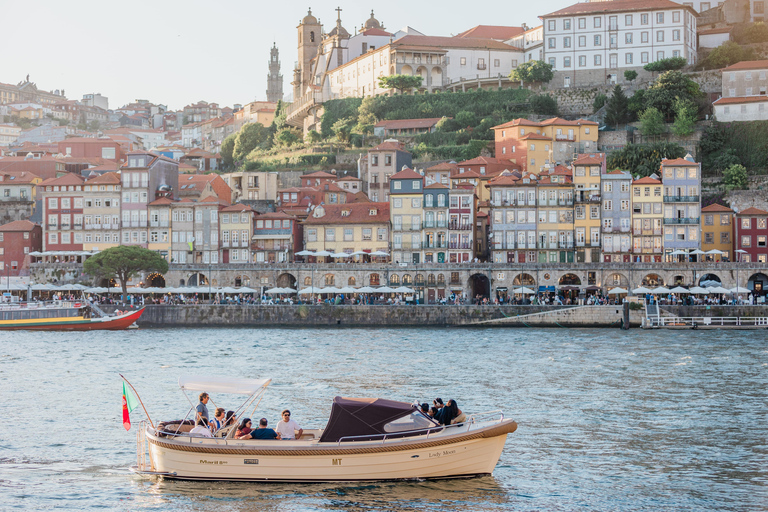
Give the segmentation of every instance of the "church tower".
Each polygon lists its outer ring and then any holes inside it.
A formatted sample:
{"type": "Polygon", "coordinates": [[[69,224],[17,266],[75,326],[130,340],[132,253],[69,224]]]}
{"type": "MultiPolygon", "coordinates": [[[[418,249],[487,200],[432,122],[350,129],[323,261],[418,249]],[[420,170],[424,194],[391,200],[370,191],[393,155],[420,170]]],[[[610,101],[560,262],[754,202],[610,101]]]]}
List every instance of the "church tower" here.
{"type": "Polygon", "coordinates": [[[310,9],[307,16],[304,17],[298,27],[298,60],[296,68],[294,71],[294,79],[292,83],[294,90],[294,102],[305,93],[307,87],[311,82],[311,60],[316,56],[322,41],[322,27],[317,18],[314,17],[310,9]]]}
{"type": "Polygon", "coordinates": [[[279,52],[274,42],[270,52],[270,55],[268,81],[268,88],[266,92],[268,102],[276,102],[283,99],[283,77],[280,73],[280,69],[279,52]]]}

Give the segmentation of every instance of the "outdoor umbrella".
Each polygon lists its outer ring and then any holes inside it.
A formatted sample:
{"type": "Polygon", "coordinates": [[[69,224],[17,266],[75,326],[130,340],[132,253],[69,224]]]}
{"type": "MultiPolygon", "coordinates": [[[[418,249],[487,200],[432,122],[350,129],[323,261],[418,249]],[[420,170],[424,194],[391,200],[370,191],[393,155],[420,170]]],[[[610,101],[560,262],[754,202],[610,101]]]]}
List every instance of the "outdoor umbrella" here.
{"type": "Polygon", "coordinates": [[[374,290],[374,293],[395,293],[395,290],[387,286],[383,286],[374,290]]]}
{"type": "Polygon", "coordinates": [[[282,288],[277,287],[275,288],[271,288],[265,291],[266,294],[280,294],[284,293],[282,288]]]}
{"type": "Polygon", "coordinates": [[[710,293],[707,289],[701,287],[695,286],[691,288],[690,287],[689,293],[700,295],[702,295],[710,293]]]}
{"type": "Polygon", "coordinates": [[[705,252],[699,249],[695,249],[695,250],[689,253],[692,255],[702,255],[706,254],[705,252]]]}
{"type": "Polygon", "coordinates": [[[652,290],[651,293],[658,294],[666,294],[670,293],[670,290],[668,288],[661,286],[652,290]]]}
{"type": "Polygon", "coordinates": [[[751,290],[741,287],[737,287],[730,289],[730,292],[733,293],[749,293],[752,291],[751,290]]]}
{"type": "Polygon", "coordinates": [[[678,286],[670,290],[671,293],[690,293],[688,289],[678,286]]]}
{"type": "Polygon", "coordinates": [[[302,250],[302,251],[295,253],[295,255],[300,256],[315,256],[315,253],[311,251],[307,250],[302,250]]]}
{"type": "Polygon", "coordinates": [[[404,286],[400,286],[402,287],[395,288],[394,291],[396,293],[415,293],[413,292],[416,291],[411,288],[404,286]]]}
{"type": "Polygon", "coordinates": [[[332,252],[324,250],[320,250],[322,251],[317,251],[314,255],[318,257],[323,257],[332,256],[333,254],[332,252]]]}
{"type": "Polygon", "coordinates": [[[706,288],[713,288],[718,287],[722,284],[721,283],[720,281],[710,280],[705,280],[707,281],[702,281],[700,282],[700,286],[706,288]]]}
{"type": "Polygon", "coordinates": [[[315,287],[308,287],[298,291],[298,294],[302,295],[306,295],[318,293],[320,289],[319,289],[315,287]]]}
{"type": "Polygon", "coordinates": [[[632,290],[632,293],[637,295],[642,294],[652,293],[652,290],[649,289],[642,286],[632,290]]]}
{"type": "Polygon", "coordinates": [[[283,288],[283,293],[288,294],[295,294],[298,292],[294,289],[290,288],[283,288]]]}
{"type": "Polygon", "coordinates": [[[356,251],[352,253],[351,252],[350,256],[359,256],[369,254],[364,251],[356,251]]]}
{"type": "MultiPolygon", "coordinates": [[[[239,293],[250,294],[256,293],[259,291],[248,287],[244,287],[246,286],[239,288],[238,291],[239,293]]],[[[286,292],[281,292],[284,293],[286,292]]]]}
{"type": "Polygon", "coordinates": [[[680,250],[676,250],[670,253],[672,255],[686,255],[688,254],[684,251],[680,250]]]}
{"type": "Polygon", "coordinates": [[[34,291],[47,291],[52,290],[52,287],[48,284],[35,284],[30,287],[34,291]]]}
{"type": "Polygon", "coordinates": [[[342,287],[342,288],[338,290],[338,293],[348,294],[353,293],[357,293],[357,290],[354,289],[348,286],[344,287],[342,287]]]}
{"type": "Polygon", "coordinates": [[[376,290],[374,288],[367,286],[363,287],[362,287],[356,290],[356,293],[374,293],[376,290]]]}
{"type": "Polygon", "coordinates": [[[732,292],[728,289],[723,288],[725,287],[719,286],[717,287],[709,288],[707,289],[711,292],[710,293],[725,294],[729,294],[732,292]]]}
{"type": "Polygon", "coordinates": [[[342,252],[340,253],[335,253],[331,254],[331,257],[336,258],[347,258],[351,257],[351,254],[350,254],[342,252]]]}
{"type": "Polygon", "coordinates": [[[534,294],[537,293],[533,290],[529,288],[525,287],[521,287],[513,290],[514,295],[515,294],[534,294]]]}
{"type": "Polygon", "coordinates": [[[628,291],[625,289],[620,287],[616,287],[608,291],[608,294],[611,295],[626,294],[628,291]]]}
{"type": "Polygon", "coordinates": [[[713,249],[705,252],[707,253],[704,254],[711,255],[721,255],[726,254],[722,251],[717,249],[713,249]]]}
{"type": "Polygon", "coordinates": [[[325,287],[320,289],[317,293],[325,294],[338,293],[339,289],[335,287],[331,286],[327,287],[325,287]]]}
{"type": "Polygon", "coordinates": [[[382,251],[375,251],[370,253],[369,254],[369,255],[374,256],[389,256],[389,253],[382,251]]]}

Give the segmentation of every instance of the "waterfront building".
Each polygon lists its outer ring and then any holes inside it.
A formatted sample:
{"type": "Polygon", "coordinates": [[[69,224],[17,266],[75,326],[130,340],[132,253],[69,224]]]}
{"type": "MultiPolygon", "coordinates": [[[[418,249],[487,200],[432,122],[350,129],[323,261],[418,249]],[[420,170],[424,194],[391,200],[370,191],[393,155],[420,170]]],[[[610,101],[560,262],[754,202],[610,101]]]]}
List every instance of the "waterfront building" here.
{"type": "Polygon", "coordinates": [[[620,83],[625,81],[624,72],[632,70],[638,72],[640,81],[653,76],[642,67],[649,63],[673,57],[682,57],[691,65],[695,65],[697,57],[697,26],[696,13],[691,7],[666,0],[615,0],[611,1],[578,3],[543,16],[544,61],[550,64],[556,72],[550,84],[555,87],[590,86],[620,83]]]}
{"type": "MultiPolygon", "coordinates": [[[[581,154],[573,163],[574,203],[574,234],[576,250],[576,262],[600,262],[601,238],[601,219],[600,215],[601,197],[601,177],[605,172],[606,162],[605,153],[581,154]],[[592,214],[595,209],[598,213],[596,216],[592,214]]],[[[613,208],[613,201],[602,202],[603,208],[613,208]]],[[[629,211],[629,200],[627,199],[627,214],[629,211]]]]}
{"type": "Polygon", "coordinates": [[[277,200],[278,180],[278,173],[258,171],[240,171],[220,175],[232,191],[232,202],[238,202],[241,200],[256,201],[254,200],[269,200],[273,201],[277,200]]]}
{"type": "Polygon", "coordinates": [[[162,196],[147,205],[149,220],[149,235],[147,248],[158,253],[167,260],[172,257],[173,251],[171,239],[173,226],[172,220],[172,206],[174,202],[170,197],[162,196]]]}
{"type": "Polygon", "coordinates": [[[110,138],[98,138],[77,137],[73,138],[68,138],[58,143],[58,152],[62,155],[79,158],[83,157],[94,158],[101,158],[106,160],[119,161],[124,160],[126,157],[120,144],[110,138]]]}
{"type": "Polygon", "coordinates": [[[652,176],[638,179],[632,182],[632,236],[634,261],[641,262],[662,262],[662,224],[664,217],[663,206],[662,183],[654,173],[652,176]]]}
{"type": "Polygon", "coordinates": [[[438,183],[443,185],[450,186],[450,179],[452,175],[457,174],[458,169],[458,165],[454,160],[449,162],[444,162],[430,167],[424,170],[425,185],[429,185],[434,183],[438,183]]]}
{"type": "Polygon", "coordinates": [[[120,245],[120,219],[121,183],[119,175],[114,172],[109,172],[86,180],[83,186],[83,223],[79,226],[75,220],[75,230],[83,229],[83,250],[90,252],[98,251],[120,245]]]}
{"type": "Polygon", "coordinates": [[[569,164],[580,154],[589,153],[597,149],[598,123],[581,119],[573,121],[569,121],[559,118],[553,118],[538,122],[518,118],[492,128],[495,134],[495,153],[497,157],[507,159],[519,165],[521,169],[538,174],[542,169],[569,164]]]}
{"type": "Polygon", "coordinates": [[[736,255],[734,261],[768,263],[768,212],[752,207],[739,212],[736,215],[734,242],[734,247],[738,250],[746,252],[736,255]]]}
{"type": "Polygon", "coordinates": [[[256,216],[251,241],[251,248],[253,255],[253,261],[259,263],[290,262],[294,260],[295,253],[303,250],[303,244],[302,225],[295,216],[282,212],[269,212],[256,216]]]}
{"type": "Polygon", "coordinates": [[[460,183],[449,191],[448,228],[448,261],[452,263],[469,262],[474,258],[474,235],[477,207],[477,197],[475,193],[476,184],[468,183],[460,183]]]}
{"type": "MultiPolygon", "coordinates": [[[[522,181],[510,172],[504,172],[489,181],[487,185],[490,195],[491,258],[493,262],[498,263],[506,262],[511,263],[516,261],[516,249],[525,248],[526,234],[523,229],[527,227],[529,231],[531,226],[526,224],[527,219],[525,209],[517,209],[517,202],[518,184],[522,181]],[[518,243],[518,234],[522,230],[521,243],[518,243]],[[520,211],[520,219],[516,219],[516,212],[520,211]]],[[[532,232],[534,241],[536,236],[535,206],[531,210],[532,232]]],[[[522,191],[521,201],[524,206],[526,199],[526,193],[522,191]]],[[[535,184],[532,189],[535,199],[535,184]]],[[[526,173],[523,177],[529,177],[530,173],[526,173]]]]}
{"type": "Polygon", "coordinates": [[[489,188],[486,186],[490,179],[498,175],[505,170],[510,171],[516,171],[520,172],[520,166],[509,160],[498,159],[489,157],[480,156],[475,158],[457,163],[458,172],[456,176],[460,176],[465,173],[470,173],[474,176],[474,180],[476,188],[475,192],[478,197],[479,210],[487,213],[489,210],[489,188]]]}
{"type": "Polygon", "coordinates": [[[344,191],[356,195],[362,191],[362,181],[361,179],[351,175],[348,175],[344,177],[337,180],[336,185],[344,191]]]}
{"type": "Polygon", "coordinates": [[[715,116],[719,122],[768,120],[768,96],[766,92],[768,88],[768,60],[757,60],[755,61],[743,61],[724,68],[721,73],[722,87],[722,97],[713,103],[715,116]]]}
{"type": "MultiPolygon", "coordinates": [[[[242,204],[236,204],[222,208],[219,212],[219,217],[221,256],[222,263],[244,263],[252,261],[250,250],[255,212],[249,206],[242,204]]],[[[276,261],[286,261],[282,259],[276,261]]]]}
{"type": "MultiPolygon", "coordinates": [[[[390,252],[390,203],[352,203],[340,205],[317,205],[304,222],[304,248],[314,252],[324,250],[334,253],[344,252],[349,254],[359,251],[370,253],[376,251],[390,252]]],[[[335,284],[326,282],[325,285],[330,286],[335,284]]]]}
{"type": "Polygon", "coordinates": [[[219,201],[225,204],[231,204],[232,200],[232,190],[224,179],[218,174],[213,173],[201,175],[197,174],[183,176],[178,178],[179,186],[178,196],[181,198],[188,197],[195,200],[211,195],[215,195],[219,201]]]}
{"type": "Polygon", "coordinates": [[[84,238],[82,229],[83,217],[83,178],[76,174],[68,173],[60,177],[45,180],[38,185],[38,192],[42,200],[43,208],[42,218],[45,225],[45,236],[43,240],[43,251],[82,251],[84,238]]]}
{"type": "Polygon", "coordinates": [[[732,258],[733,254],[733,247],[734,211],[728,207],[718,204],[713,204],[701,209],[702,219],[701,227],[702,231],[701,244],[702,251],[707,252],[713,250],[719,250],[725,253],[719,256],[713,256],[711,260],[732,261],[736,261],[736,258],[732,258]]]}
{"type": "Polygon", "coordinates": [[[673,261],[677,259],[670,255],[676,250],[688,252],[698,249],[700,245],[700,220],[701,202],[699,193],[701,189],[701,165],[693,161],[692,156],[687,154],[686,158],[662,161],[661,166],[662,179],[664,188],[664,252],[666,261],[673,261]]]}
{"type": "Polygon", "coordinates": [[[392,257],[394,261],[419,263],[423,260],[421,248],[424,191],[423,182],[423,177],[412,169],[406,168],[390,177],[390,187],[389,196],[392,233],[392,257]]]}
{"type": "Polygon", "coordinates": [[[0,220],[5,221],[24,220],[32,216],[35,210],[37,194],[37,187],[43,180],[35,174],[25,171],[0,171],[0,220]]]}
{"type": "Polygon", "coordinates": [[[441,183],[433,183],[424,187],[423,210],[423,232],[422,236],[424,257],[424,263],[443,263],[447,261],[448,225],[448,219],[449,187],[441,183]]]}
{"type": "Polygon", "coordinates": [[[4,276],[16,277],[23,275],[28,275],[30,262],[30,253],[42,251],[43,243],[42,227],[28,220],[18,220],[0,226],[0,273],[4,276]]]}
{"type": "Polygon", "coordinates": [[[539,263],[574,262],[574,221],[573,184],[571,171],[565,167],[559,166],[552,172],[545,171],[540,174],[537,184],[538,201],[537,206],[537,215],[538,259],[539,263]]]}
{"type": "Polygon", "coordinates": [[[392,175],[400,171],[405,167],[410,168],[412,164],[412,154],[404,149],[404,144],[394,139],[388,139],[374,148],[368,150],[367,192],[371,202],[389,202],[390,185],[389,180],[392,175]]]}
{"type": "Polygon", "coordinates": [[[219,210],[222,205],[216,195],[209,195],[194,203],[194,211],[195,215],[194,220],[193,261],[196,263],[209,264],[214,264],[220,262],[219,225],[219,210]]]}
{"type": "MultiPolygon", "coordinates": [[[[193,253],[194,231],[194,201],[189,198],[185,198],[178,201],[173,201],[171,205],[171,217],[172,221],[171,236],[171,262],[181,264],[194,263],[193,253]]],[[[160,202],[163,198],[157,200],[160,202]]]]}
{"type": "MultiPolygon", "coordinates": [[[[632,197],[631,193],[632,177],[628,171],[614,170],[601,176],[601,198],[602,204],[597,208],[593,208],[594,205],[589,205],[589,211],[585,211],[581,214],[601,220],[603,262],[632,262],[632,236],[631,232],[632,218],[632,197]]],[[[576,214],[577,220],[580,214],[578,208],[576,214]]]]}
{"type": "Polygon", "coordinates": [[[334,183],[337,177],[333,174],[323,171],[318,171],[306,174],[301,176],[301,187],[323,188],[324,185],[334,183]]]}

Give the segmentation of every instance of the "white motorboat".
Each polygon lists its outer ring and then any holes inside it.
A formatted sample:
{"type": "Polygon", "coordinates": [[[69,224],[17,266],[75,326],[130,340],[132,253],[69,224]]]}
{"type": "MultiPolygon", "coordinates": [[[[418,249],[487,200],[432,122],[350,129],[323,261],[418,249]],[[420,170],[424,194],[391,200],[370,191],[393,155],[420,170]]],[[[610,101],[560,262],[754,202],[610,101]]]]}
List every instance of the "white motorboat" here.
{"type": "MultiPolygon", "coordinates": [[[[221,429],[211,438],[189,436],[192,425],[190,420],[142,426],[138,435],[138,463],[130,469],[136,473],[174,479],[249,481],[301,482],[359,481],[456,478],[491,474],[500,457],[508,434],[516,430],[517,424],[499,411],[469,415],[463,423],[447,426],[439,425],[413,404],[376,398],[351,398],[335,397],[326,428],[304,430],[300,440],[235,440],[235,426],[221,429]]],[[[244,394],[248,397],[239,410],[246,411],[263,393],[270,380],[203,378],[179,378],[181,390],[244,394]]]]}

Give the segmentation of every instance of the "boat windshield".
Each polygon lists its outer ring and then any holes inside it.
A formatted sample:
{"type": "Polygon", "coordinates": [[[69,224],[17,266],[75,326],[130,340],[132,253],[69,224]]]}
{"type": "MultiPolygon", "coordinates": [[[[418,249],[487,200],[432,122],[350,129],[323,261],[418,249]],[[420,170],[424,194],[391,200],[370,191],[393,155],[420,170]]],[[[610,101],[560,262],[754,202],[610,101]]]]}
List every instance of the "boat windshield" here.
{"type": "Polygon", "coordinates": [[[400,432],[424,429],[437,426],[437,423],[424,415],[421,411],[414,411],[412,414],[399,418],[384,425],[383,430],[388,433],[400,432]]]}

